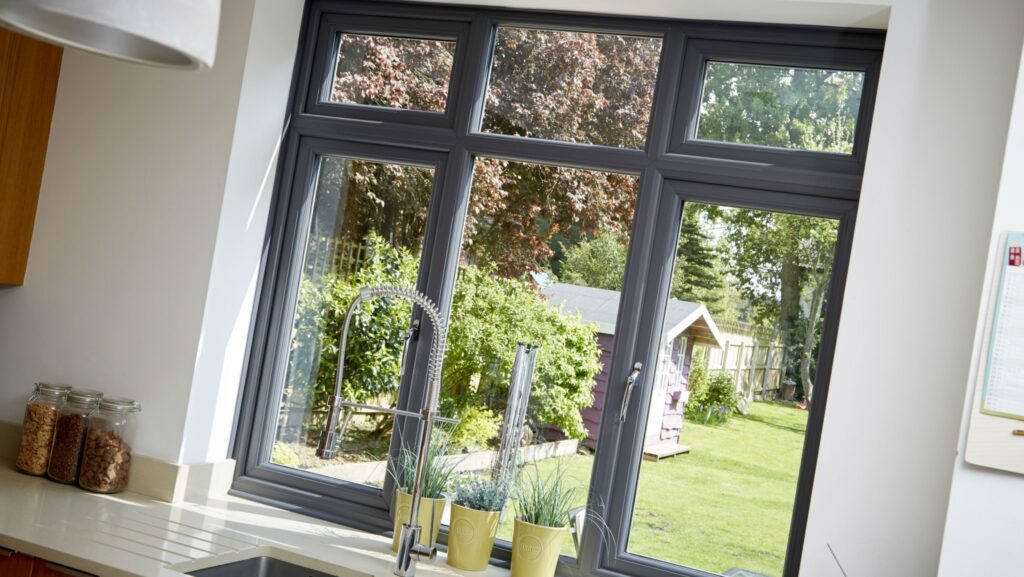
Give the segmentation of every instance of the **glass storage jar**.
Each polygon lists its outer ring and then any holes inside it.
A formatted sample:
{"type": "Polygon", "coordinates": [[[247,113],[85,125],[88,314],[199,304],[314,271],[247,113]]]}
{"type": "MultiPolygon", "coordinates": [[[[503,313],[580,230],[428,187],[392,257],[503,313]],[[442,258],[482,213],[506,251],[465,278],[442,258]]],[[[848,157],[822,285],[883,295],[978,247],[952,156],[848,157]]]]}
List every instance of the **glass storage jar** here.
{"type": "Polygon", "coordinates": [[[124,490],[128,483],[131,461],[131,450],[136,424],[136,413],[142,409],[132,398],[110,397],[100,401],[98,409],[89,419],[78,480],[79,487],[99,493],[116,493],[124,490]]]}
{"type": "Polygon", "coordinates": [[[21,441],[15,465],[20,471],[34,475],[46,475],[55,427],[59,414],[59,409],[64,403],[71,387],[63,384],[37,383],[27,405],[23,425],[21,441]]]}
{"type": "Polygon", "coordinates": [[[61,483],[75,483],[78,478],[78,472],[88,424],[88,419],[97,409],[103,394],[96,390],[74,389],[68,393],[67,399],[60,411],[56,424],[47,472],[48,478],[61,483]]]}

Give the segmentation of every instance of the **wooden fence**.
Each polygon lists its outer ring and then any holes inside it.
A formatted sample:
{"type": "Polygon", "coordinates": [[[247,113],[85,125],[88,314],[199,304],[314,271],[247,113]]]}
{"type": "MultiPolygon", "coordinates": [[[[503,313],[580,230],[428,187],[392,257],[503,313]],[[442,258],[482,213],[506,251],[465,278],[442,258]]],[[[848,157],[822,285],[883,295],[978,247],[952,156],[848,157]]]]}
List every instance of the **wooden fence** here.
{"type": "Polygon", "coordinates": [[[777,398],[780,393],[786,358],[786,353],[779,336],[767,330],[744,322],[720,320],[715,322],[724,340],[722,348],[699,347],[701,351],[694,354],[703,354],[709,371],[722,371],[732,376],[738,392],[748,399],[777,398]]]}
{"type": "Polygon", "coordinates": [[[356,243],[331,237],[312,237],[308,240],[306,256],[306,273],[311,276],[319,276],[332,272],[347,275],[357,271],[367,255],[367,245],[360,243],[356,243]]]}

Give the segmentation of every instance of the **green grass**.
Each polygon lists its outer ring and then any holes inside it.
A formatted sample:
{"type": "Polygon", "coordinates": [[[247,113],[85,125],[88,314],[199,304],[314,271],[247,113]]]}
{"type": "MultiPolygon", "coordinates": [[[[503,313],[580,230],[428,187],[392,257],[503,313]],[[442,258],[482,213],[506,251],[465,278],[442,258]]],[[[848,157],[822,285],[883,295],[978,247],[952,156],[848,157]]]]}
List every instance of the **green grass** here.
{"type": "MultiPolygon", "coordinates": [[[[781,575],[787,542],[807,414],[786,404],[751,403],[751,416],[734,416],[726,425],[710,426],[685,423],[681,443],[691,447],[691,453],[657,462],[643,462],[628,550],[633,553],[718,573],[737,567],[772,576],[781,575]]],[[[593,457],[576,455],[564,459],[565,477],[580,487],[578,505],[585,501],[593,457]]],[[[513,518],[499,528],[499,537],[511,540],[513,518]]],[[[537,465],[545,474],[558,464],[550,459],[537,465]]],[[[571,539],[567,539],[563,553],[574,555],[571,539]]]]}

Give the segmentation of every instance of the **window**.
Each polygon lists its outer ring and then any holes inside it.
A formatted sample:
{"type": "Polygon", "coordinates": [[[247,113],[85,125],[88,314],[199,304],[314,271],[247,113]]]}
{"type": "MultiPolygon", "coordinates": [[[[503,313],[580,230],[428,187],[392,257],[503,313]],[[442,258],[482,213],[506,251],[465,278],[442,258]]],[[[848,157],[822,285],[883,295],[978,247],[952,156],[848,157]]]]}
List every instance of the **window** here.
{"type": "Polygon", "coordinates": [[[500,134],[631,148],[644,148],[662,42],[660,38],[501,26],[497,29],[483,121],[483,130],[500,134]]]}
{"type": "Polygon", "coordinates": [[[852,153],[854,137],[863,86],[864,72],[757,65],[728,62],[709,61],[706,65],[696,133],[696,139],[704,140],[847,154],[852,153]]]}
{"type": "MultiPolygon", "coordinates": [[[[471,425],[455,432],[454,442],[460,452],[494,447],[506,405],[508,379],[518,341],[539,346],[527,419],[530,443],[542,457],[553,453],[566,457],[597,448],[600,412],[607,382],[607,364],[615,341],[616,314],[624,280],[627,245],[639,183],[635,175],[481,158],[476,163],[450,319],[448,347],[453,354],[445,367],[445,412],[471,425]],[[487,430],[471,424],[483,422],[493,423],[487,430]]],[[[573,464],[564,477],[577,489],[575,506],[584,506],[588,492],[590,468],[573,464]]],[[[564,460],[527,456],[522,460],[546,474],[564,460]]],[[[512,541],[513,518],[509,515],[499,529],[498,538],[512,541]]],[[[576,556],[572,541],[565,540],[563,554],[576,556]]]]}
{"type": "MultiPolygon", "coordinates": [[[[391,531],[394,489],[384,467],[411,443],[414,426],[368,409],[354,414],[332,462],[314,458],[327,398],[335,382],[340,321],[359,286],[385,283],[415,286],[437,303],[450,324],[440,410],[463,421],[450,442],[467,456],[460,469],[485,468],[503,419],[512,362],[519,342],[539,345],[527,417],[529,465],[547,471],[561,465],[587,520],[562,550],[560,576],[695,577],[736,569],[777,577],[798,576],[846,271],[884,38],[882,32],[657,20],[408,4],[397,17],[393,6],[369,2],[312,0],[279,174],[235,446],[236,492],[367,530],[391,531]]],[[[345,360],[344,396],[371,404],[418,412],[423,400],[431,328],[418,309],[397,301],[374,301],[358,310],[345,360]]],[[[511,515],[495,544],[494,556],[508,560],[511,515]]]]}
{"type": "Polygon", "coordinates": [[[662,345],[643,434],[645,455],[655,457],[640,464],[627,547],[629,553],[720,574],[742,570],[759,575],[782,576],[807,425],[807,402],[812,402],[820,339],[839,226],[835,219],[691,202],[684,207],[668,301],[663,311],[662,345]],[[772,371],[766,356],[771,349],[789,351],[791,372],[772,371]],[[710,358],[709,352],[737,348],[737,356],[710,358]],[[670,451],[687,449],[685,459],[666,454],[670,451]],[[739,405],[749,414],[730,418],[739,405]]]}
{"type": "Polygon", "coordinates": [[[330,102],[357,104],[440,112],[445,110],[456,42],[450,41],[343,33],[338,35],[338,60],[329,95],[330,102]]]}
{"type": "MultiPolygon", "coordinates": [[[[270,462],[276,465],[374,487],[382,487],[385,480],[385,460],[389,451],[393,420],[389,415],[364,412],[354,415],[346,431],[338,457],[329,461],[319,460],[314,449],[325,424],[328,397],[333,394],[337,372],[338,334],[348,306],[360,287],[370,284],[399,284],[415,272],[422,246],[434,176],[432,167],[364,160],[328,154],[318,157],[317,178],[305,244],[286,369],[270,462]]],[[[348,344],[345,377],[342,388],[344,396],[352,401],[393,406],[397,399],[403,332],[411,322],[411,308],[405,303],[370,303],[365,304],[356,319],[348,344]]]]}

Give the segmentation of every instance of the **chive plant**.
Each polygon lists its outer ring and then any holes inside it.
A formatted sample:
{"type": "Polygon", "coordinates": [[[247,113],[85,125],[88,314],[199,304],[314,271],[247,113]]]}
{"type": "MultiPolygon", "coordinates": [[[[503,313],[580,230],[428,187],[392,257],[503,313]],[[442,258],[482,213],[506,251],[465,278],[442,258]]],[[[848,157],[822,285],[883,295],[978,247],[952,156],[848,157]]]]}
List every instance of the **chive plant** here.
{"type": "Polygon", "coordinates": [[[536,525],[557,528],[567,526],[568,517],[577,493],[577,488],[568,486],[562,482],[563,467],[560,463],[557,468],[544,477],[537,469],[522,474],[516,492],[516,506],[517,518],[522,521],[536,525]]]}
{"type": "MultiPolygon", "coordinates": [[[[453,459],[447,459],[448,453],[448,444],[446,436],[441,436],[436,442],[432,442],[429,448],[423,474],[423,485],[421,489],[421,497],[425,498],[436,499],[442,498],[457,465],[457,461],[453,459]]],[[[399,490],[411,494],[415,482],[417,453],[404,446],[400,451],[397,459],[389,469],[389,473],[399,490]]]]}

